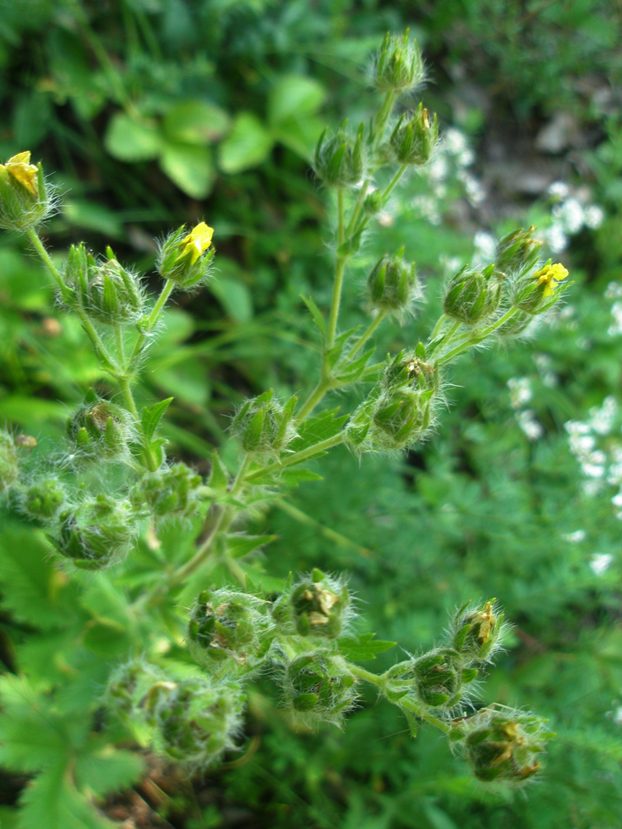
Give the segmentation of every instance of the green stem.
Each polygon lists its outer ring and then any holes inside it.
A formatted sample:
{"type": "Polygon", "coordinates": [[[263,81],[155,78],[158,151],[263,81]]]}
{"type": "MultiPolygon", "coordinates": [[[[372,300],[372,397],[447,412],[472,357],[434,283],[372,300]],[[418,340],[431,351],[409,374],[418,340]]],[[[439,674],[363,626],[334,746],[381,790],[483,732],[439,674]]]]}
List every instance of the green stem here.
{"type": "Polygon", "coordinates": [[[397,96],[395,90],[389,90],[386,95],[385,99],[382,106],[375,119],[375,133],[374,146],[377,146],[380,142],[383,136],[383,132],[395,102],[397,96]]]}
{"type": "Polygon", "coordinates": [[[375,686],[381,689],[383,689],[385,685],[385,680],[379,675],[377,675],[353,663],[347,662],[347,668],[349,672],[358,678],[375,686]]]}
{"type": "Polygon", "coordinates": [[[382,198],[383,202],[387,202],[386,201],[393,190],[397,185],[405,172],[408,166],[409,165],[403,164],[398,169],[386,187],[382,192],[382,198]]]}
{"type": "Polygon", "coordinates": [[[46,266],[49,272],[53,278],[61,294],[64,294],[66,289],[60,272],[49,255],[42,241],[36,231],[32,228],[27,231],[27,237],[46,266]]]}
{"type": "Polygon", "coordinates": [[[448,352],[441,356],[437,361],[438,365],[442,365],[450,361],[471,347],[483,341],[497,330],[517,313],[519,309],[516,307],[512,307],[493,323],[486,327],[476,332],[467,339],[448,352]]]}
{"type": "Polygon", "coordinates": [[[246,482],[251,482],[272,472],[276,472],[288,467],[304,462],[344,442],[345,436],[344,431],[317,443],[305,449],[291,455],[276,463],[274,463],[250,473],[246,478],[246,482]]]}
{"type": "Polygon", "coordinates": [[[308,417],[324,397],[330,388],[330,384],[325,379],[321,379],[314,388],[300,408],[296,416],[296,420],[299,424],[308,417]]]}
{"type": "Polygon", "coordinates": [[[132,367],[142,351],[145,341],[157,323],[162,312],[175,287],[175,282],[169,279],[167,279],[159,296],[141,330],[130,357],[128,368],[132,367]]]}
{"type": "Polygon", "coordinates": [[[347,256],[339,252],[339,250],[343,244],[345,236],[344,217],[344,192],[341,187],[337,192],[338,226],[338,234],[337,236],[338,248],[331,304],[326,341],[326,351],[330,350],[333,346],[335,341],[341,301],[342,290],[347,256]]]}
{"type": "Polygon", "coordinates": [[[443,720],[428,712],[424,706],[419,705],[405,697],[403,697],[398,704],[399,707],[412,713],[418,718],[431,725],[445,734],[451,733],[451,726],[443,720]]]}
{"type": "Polygon", "coordinates": [[[118,374],[116,378],[118,384],[126,406],[134,418],[136,427],[139,432],[141,446],[143,450],[144,464],[148,470],[152,472],[157,470],[158,466],[158,462],[144,433],[141,424],[141,419],[139,411],[135,401],[128,375],[118,374]]]}
{"type": "Polygon", "coordinates": [[[378,312],[365,331],[348,354],[349,360],[355,357],[366,343],[370,339],[386,317],[388,312],[384,310],[378,312]]]}

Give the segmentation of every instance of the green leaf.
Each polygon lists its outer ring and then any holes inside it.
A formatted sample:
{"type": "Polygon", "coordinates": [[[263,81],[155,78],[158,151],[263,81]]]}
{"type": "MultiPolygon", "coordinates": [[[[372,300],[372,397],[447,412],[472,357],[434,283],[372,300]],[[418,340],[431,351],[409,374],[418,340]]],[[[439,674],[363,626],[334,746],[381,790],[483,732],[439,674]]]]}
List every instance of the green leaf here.
{"type": "Polygon", "coordinates": [[[231,318],[237,322],[242,323],[249,322],[253,316],[253,308],[251,295],[249,290],[243,283],[238,280],[224,277],[219,274],[217,278],[209,283],[209,288],[212,293],[220,302],[225,310],[231,318]]]}
{"type": "Polygon", "coordinates": [[[76,199],[63,200],[63,215],[72,225],[89,230],[94,230],[108,237],[120,238],[123,234],[123,223],[118,214],[104,205],[76,199]]]}
{"type": "Polygon", "coordinates": [[[219,165],[224,172],[232,174],[257,166],[267,158],[273,146],[273,139],[270,133],[253,113],[241,112],[235,119],[231,132],[220,145],[219,158],[219,165]]]}
{"type": "Polygon", "coordinates": [[[338,640],[338,645],[340,653],[348,659],[355,661],[362,661],[373,660],[380,654],[394,647],[397,643],[392,641],[380,640],[375,639],[375,633],[366,633],[353,637],[343,637],[338,640]]]}
{"type": "Polygon", "coordinates": [[[203,144],[219,140],[227,131],[230,125],[230,119],[227,113],[219,107],[211,103],[200,100],[191,100],[178,103],[169,109],[166,113],[163,124],[165,133],[172,141],[193,144],[203,144]]]}
{"type": "Polygon", "coordinates": [[[160,165],[162,169],[175,184],[185,193],[195,199],[202,199],[211,192],[215,174],[211,150],[207,147],[181,143],[166,143],[160,158],[160,165]]]}
{"type": "Polygon", "coordinates": [[[150,441],[156,430],[161,419],[174,399],[174,397],[170,397],[165,399],[144,408],[142,412],[141,419],[142,426],[146,439],[150,441]]]}
{"type": "Polygon", "coordinates": [[[104,141],[107,150],[114,157],[123,161],[132,162],[144,161],[154,159],[160,154],[162,143],[158,129],[156,125],[147,121],[139,121],[124,113],[117,113],[109,122],[104,141]]]}
{"type": "Polygon", "coordinates": [[[296,440],[292,443],[291,448],[294,451],[300,451],[319,442],[338,434],[342,429],[348,419],[348,415],[340,415],[338,407],[324,412],[309,419],[302,424],[299,429],[299,434],[296,440]]]}
{"type": "Polygon", "coordinates": [[[144,772],[144,762],[140,757],[129,751],[116,749],[102,740],[93,739],[87,746],[84,753],[77,758],[75,764],[75,777],[78,788],[89,795],[98,797],[127,788],[137,781],[144,772]]]}
{"type": "Polygon", "coordinates": [[[326,322],[322,313],[312,297],[303,295],[300,297],[309,311],[317,327],[323,336],[326,330],[326,322]]]}
{"type": "Polygon", "coordinates": [[[229,535],[226,540],[227,548],[227,553],[234,558],[240,558],[276,540],[277,535],[259,535],[255,536],[249,535],[229,535]]]}
{"type": "Polygon", "coordinates": [[[210,471],[208,480],[208,484],[212,489],[226,491],[230,479],[230,475],[219,454],[215,449],[210,458],[210,471]]]}
{"type": "Polygon", "coordinates": [[[273,127],[277,127],[289,119],[303,119],[307,116],[316,112],[322,104],[326,96],[326,91],[320,83],[308,77],[300,75],[289,75],[281,77],[270,91],[267,108],[269,124],[273,127]]]}
{"type": "Polygon", "coordinates": [[[41,775],[27,786],[21,799],[22,806],[18,822],[18,829],[81,829],[114,829],[114,825],[95,811],[88,801],[71,783],[65,767],[57,766],[41,775]]]}

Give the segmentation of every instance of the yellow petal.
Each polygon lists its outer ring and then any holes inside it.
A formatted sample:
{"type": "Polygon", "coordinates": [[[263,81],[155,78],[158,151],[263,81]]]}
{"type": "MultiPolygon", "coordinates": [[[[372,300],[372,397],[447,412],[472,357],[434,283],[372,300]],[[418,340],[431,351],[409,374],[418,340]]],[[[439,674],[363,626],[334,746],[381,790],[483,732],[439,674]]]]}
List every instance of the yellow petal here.
{"type": "Polygon", "coordinates": [[[183,255],[190,254],[193,265],[205,251],[210,247],[214,233],[214,229],[209,226],[203,221],[193,228],[191,232],[180,241],[184,246],[183,255]]]}
{"type": "Polygon", "coordinates": [[[30,163],[31,151],[24,151],[11,157],[4,166],[10,176],[23,186],[36,198],[38,198],[38,170],[37,166],[30,163]]]}

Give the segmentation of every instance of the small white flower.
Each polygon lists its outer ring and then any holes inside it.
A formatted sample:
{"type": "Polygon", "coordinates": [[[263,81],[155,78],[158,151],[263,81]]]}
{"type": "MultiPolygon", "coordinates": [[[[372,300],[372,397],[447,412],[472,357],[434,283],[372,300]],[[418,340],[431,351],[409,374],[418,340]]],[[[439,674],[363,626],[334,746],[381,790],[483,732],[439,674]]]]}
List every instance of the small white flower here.
{"type": "Polygon", "coordinates": [[[610,566],[613,560],[613,555],[606,553],[594,553],[590,559],[589,566],[596,575],[602,575],[610,566]]]}
{"type": "Polygon", "coordinates": [[[571,543],[579,543],[586,539],[586,531],[582,529],[578,529],[578,530],[562,535],[563,539],[571,543]]]}

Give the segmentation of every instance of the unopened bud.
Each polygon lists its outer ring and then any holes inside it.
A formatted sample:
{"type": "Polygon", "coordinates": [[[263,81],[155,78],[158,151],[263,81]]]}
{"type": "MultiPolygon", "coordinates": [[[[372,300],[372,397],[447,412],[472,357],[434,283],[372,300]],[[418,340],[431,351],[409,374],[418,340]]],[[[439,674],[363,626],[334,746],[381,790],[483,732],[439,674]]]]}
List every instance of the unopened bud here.
{"type": "Polygon", "coordinates": [[[431,115],[421,102],[415,112],[400,116],[390,136],[390,145],[394,158],[399,164],[420,166],[426,164],[430,159],[435,146],[438,141],[439,132],[437,114],[431,115]]]}
{"type": "Polygon", "coordinates": [[[463,700],[469,683],[478,675],[476,669],[465,667],[461,656],[456,650],[449,648],[438,648],[418,657],[396,665],[387,672],[388,686],[388,694],[399,704],[400,695],[407,695],[431,708],[442,708],[450,710],[463,700]]]}
{"type": "Polygon", "coordinates": [[[494,653],[499,649],[505,628],[504,621],[504,615],[495,604],[493,600],[485,602],[482,606],[460,608],[452,623],[452,644],[455,650],[459,652],[467,662],[481,662],[489,660],[494,653]]]}
{"type": "Polygon", "coordinates": [[[87,400],[75,413],[68,424],[68,433],[80,455],[91,460],[109,459],[121,456],[126,452],[129,442],[134,438],[134,426],[131,414],[121,407],[90,393],[87,400]]]}
{"type": "Polygon", "coordinates": [[[128,503],[106,495],[99,495],[84,501],[78,506],[60,513],[60,527],[57,535],[52,539],[61,555],[69,559],[80,569],[101,569],[120,561],[127,553],[136,534],[132,512],[128,503]]]}
{"type": "MultiPolygon", "coordinates": [[[[309,575],[303,577],[295,583],[285,598],[291,611],[294,628],[299,635],[336,638],[342,634],[345,625],[351,616],[351,601],[348,589],[341,581],[316,569],[309,575]]],[[[275,615],[278,617],[278,607],[275,615]]]]}
{"type": "Polygon", "coordinates": [[[477,778],[484,781],[504,781],[519,784],[534,776],[540,769],[539,757],[545,749],[546,742],[553,735],[546,730],[544,720],[532,714],[508,708],[496,707],[482,710],[465,721],[463,725],[464,737],[463,747],[467,758],[472,767],[477,778]]]}
{"type": "Polygon", "coordinates": [[[535,227],[531,226],[527,229],[520,229],[507,234],[498,241],[495,266],[498,270],[510,274],[519,273],[534,267],[537,261],[543,243],[534,238],[535,227]]]}
{"type": "Polygon", "coordinates": [[[448,285],[444,300],[444,313],[467,325],[473,325],[485,320],[498,310],[501,300],[501,284],[497,276],[494,266],[490,266],[482,271],[464,268],[451,279],[448,285]]]}
{"type": "Polygon", "coordinates": [[[134,486],[130,496],[132,503],[137,510],[146,507],[155,517],[189,517],[196,513],[201,504],[205,503],[202,478],[184,463],[178,463],[170,467],[165,467],[142,477],[134,486]]]}
{"type": "Polygon", "coordinates": [[[381,381],[382,387],[387,390],[391,390],[402,387],[423,392],[438,393],[441,383],[441,377],[438,364],[426,360],[424,356],[419,356],[416,350],[402,350],[389,361],[383,373],[381,381]]]}
{"type": "Polygon", "coordinates": [[[0,227],[11,230],[24,232],[36,226],[47,216],[51,208],[51,201],[48,195],[41,164],[35,165],[30,163],[31,151],[25,151],[13,156],[4,164],[0,164],[0,227]]]}
{"type": "Polygon", "coordinates": [[[265,656],[272,641],[273,624],[268,614],[266,602],[252,595],[223,588],[203,591],[198,597],[191,611],[188,632],[189,650],[194,659],[209,670],[210,674],[219,673],[229,674],[246,673],[258,667],[265,656]]]}
{"type": "Polygon", "coordinates": [[[246,452],[266,455],[277,454],[284,450],[296,435],[293,423],[293,410],[296,402],[296,398],[290,398],[284,406],[274,398],[272,391],[268,391],[257,397],[247,400],[234,416],[231,427],[232,431],[240,440],[243,448],[246,452]]]}
{"type": "Polygon", "coordinates": [[[193,288],[210,278],[212,270],[212,265],[215,253],[212,243],[214,230],[204,222],[200,222],[190,232],[185,225],[180,227],[169,235],[162,244],[159,251],[157,262],[157,270],[163,278],[173,281],[180,290],[187,290],[193,288]]]}
{"type": "Polygon", "coordinates": [[[417,42],[410,40],[410,34],[407,29],[401,36],[386,34],[382,44],[375,56],[373,65],[372,76],[374,86],[381,91],[390,91],[399,92],[410,89],[422,82],[425,76],[422,57],[417,42]]]}
{"type": "Polygon", "coordinates": [[[335,133],[324,131],[318,141],[315,152],[314,167],[317,176],[328,186],[340,188],[352,187],[361,181],[365,170],[365,136],[363,124],[359,127],[355,139],[348,135],[344,124],[335,133]]]}
{"type": "Polygon", "coordinates": [[[417,293],[416,267],[414,263],[407,262],[402,258],[401,254],[395,256],[385,255],[378,261],[370,273],[367,282],[369,304],[375,310],[388,312],[398,315],[402,315],[410,309],[417,293]]]}
{"type": "Polygon", "coordinates": [[[287,703],[309,726],[325,722],[330,722],[339,725],[343,716],[354,704],[357,696],[355,688],[356,680],[348,670],[345,662],[341,657],[318,651],[295,658],[287,667],[284,679],[284,692],[287,703]]]}
{"type": "Polygon", "coordinates": [[[56,477],[44,477],[28,485],[16,488],[13,494],[15,508],[28,520],[39,525],[44,525],[53,522],[66,501],[66,493],[64,487],[56,477]]]}
{"type": "Polygon", "coordinates": [[[0,430],[0,493],[12,487],[18,478],[19,472],[17,453],[14,440],[11,434],[4,430],[0,430]]]}

